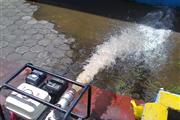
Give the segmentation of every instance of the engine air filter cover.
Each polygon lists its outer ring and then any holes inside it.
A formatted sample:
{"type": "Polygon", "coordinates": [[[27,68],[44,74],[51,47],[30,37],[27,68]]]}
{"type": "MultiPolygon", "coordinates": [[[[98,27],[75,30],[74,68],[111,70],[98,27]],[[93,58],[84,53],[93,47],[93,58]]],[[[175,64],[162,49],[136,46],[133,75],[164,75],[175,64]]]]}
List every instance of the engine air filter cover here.
{"type": "MultiPolygon", "coordinates": [[[[6,108],[23,117],[30,120],[36,120],[42,113],[46,108],[46,106],[38,102],[20,94],[16,92],[13,92],[7,97],[6,102],[6,108]]],[[[36,87],[26,83],[22,83],[17,89],[18,89],[37,97],[48,102],[49,102],[51,98],[48,93],[48,92],[45,91],[36,87]]]]}

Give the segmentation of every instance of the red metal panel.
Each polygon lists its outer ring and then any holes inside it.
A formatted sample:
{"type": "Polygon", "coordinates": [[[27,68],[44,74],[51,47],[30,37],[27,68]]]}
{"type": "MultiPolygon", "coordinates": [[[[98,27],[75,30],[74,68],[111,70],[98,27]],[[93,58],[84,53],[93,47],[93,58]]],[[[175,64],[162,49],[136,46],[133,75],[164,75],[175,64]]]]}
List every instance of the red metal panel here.
{"type": "MultiPolygon", "coordinates": [[[[120,95],[107,91],[103,89],[98,88],[94,86],[92,86],[92,112],[91,117],[92,119],[101,120],[135,120],[133,112],[133,110],[132,106],[130,102],[133,99],[127,96],[124,96],[120,95]]],[[[85,107],[87,99],[87,93],[82,99],[76,108],[75,112],[77,112],[81,114],[85,113],[84,112],[85,107]]],[[[143,101],[137,101],[138,104],[143,104],[143,101]]]]}

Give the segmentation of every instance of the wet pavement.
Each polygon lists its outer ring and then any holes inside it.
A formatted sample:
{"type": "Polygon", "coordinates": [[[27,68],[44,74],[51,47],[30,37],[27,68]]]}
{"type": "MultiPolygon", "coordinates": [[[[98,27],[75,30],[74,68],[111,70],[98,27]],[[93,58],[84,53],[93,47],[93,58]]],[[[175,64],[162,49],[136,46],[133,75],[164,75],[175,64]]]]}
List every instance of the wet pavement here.
{"type": "Polygon", "coordinates": [[[66,69],[72,62],[71,57],[73,52],[70,48],[70,44],[75,40],[71,38],[65,38],[65,35],[60,33],[54,29],[54,24],[49,22],[45,20],[36,20],[36,19],[32,17],[33,13],[38,9],[38,6],[34,5],[32,5],[24,0],[0,0],[0,48],[1,54],[0,52],[0,57],[8,60],[22,64],[29,63],[29,62],[44,68],[48,70],[52,71],[51,67],[55,66],[53,70],[57,70],[59,74],[64,74],[66,70],[66,69]],[[57,65],[56,66],[57,63],[62,63],[57,65]]]}

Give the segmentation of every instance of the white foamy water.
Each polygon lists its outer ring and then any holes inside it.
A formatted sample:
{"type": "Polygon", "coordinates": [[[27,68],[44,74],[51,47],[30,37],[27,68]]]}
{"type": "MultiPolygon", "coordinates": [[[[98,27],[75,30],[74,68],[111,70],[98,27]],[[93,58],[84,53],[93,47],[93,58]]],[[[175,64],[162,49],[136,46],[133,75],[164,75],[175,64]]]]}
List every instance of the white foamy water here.
{"type": "MultiPolygon", "coordinates": [[[[171,34],[171,30],[162,29],[158,29],[148,26],[138,24],[140,25],[135,25],[128,28],[122,31],[121,34],[111,36],[109,40],[98,46],[97,45],[96,51],[87,61],[87,65],[84,66],[83,70],[79,75],[77,78],[77,81],[82,83],[86,83],[91,82],[96,74],[100,71],[116,63],[116,58],[125,59],[128,55],[133,54],[137,57],[142,54],[146,55],[145,56],[145,60],[147,63],[153,59],[155,59],[163,48],[162,46],[168,39],[171,34]]],[[[78,86],[73,86],[74,89],[79,90],[78,86]]]]}

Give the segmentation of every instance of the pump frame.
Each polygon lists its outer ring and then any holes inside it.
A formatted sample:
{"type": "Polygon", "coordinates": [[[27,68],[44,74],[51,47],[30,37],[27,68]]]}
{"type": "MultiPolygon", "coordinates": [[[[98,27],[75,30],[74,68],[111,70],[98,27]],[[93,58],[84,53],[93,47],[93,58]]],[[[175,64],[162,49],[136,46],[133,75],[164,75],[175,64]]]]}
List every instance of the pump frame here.
{"type": "Polygon", "coordinates": [[[66,120],[69,115],[76,119],[80,118],[82,119],[86,119],[90,117],[91,109],[91,86],[90,84],[86,84],[84,85],[80,83],[67,78],[59,75],[57,75],[51,72],[44,70],[39,67],[32,65],[34,64],[28,63],[22,67],[15,73],[1,86],[0,91],[3,89],[8,89],[12,91],[14,91],[18,93],[28,97],[32,99],[49,107],[57,110],[64,113],[64,116],[62,120],[66,120]],[[9,83],[17,77],[25,68],[30,68],[34,70],[35,69],[45,73],[54,77],[56,77],[63,80],[68,82],[69,83],[76,85],[82,88],[82,89],[79,94],[73,101],[70,106],[67,110],[65,110],[56,105],[50,103],[36,97],[21,90],[20,90],[13,86],[9,84],[9,83]],[[86,92],[88,92],[87,99],[87,106],[86,115],[84,116],[79,115],[71,111],[73,111],[73,110],[76,106],[82,97],[86,92]]]}

